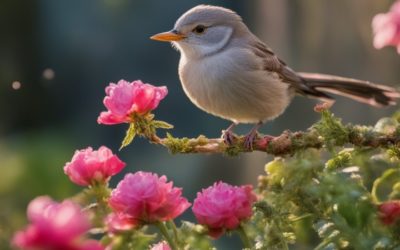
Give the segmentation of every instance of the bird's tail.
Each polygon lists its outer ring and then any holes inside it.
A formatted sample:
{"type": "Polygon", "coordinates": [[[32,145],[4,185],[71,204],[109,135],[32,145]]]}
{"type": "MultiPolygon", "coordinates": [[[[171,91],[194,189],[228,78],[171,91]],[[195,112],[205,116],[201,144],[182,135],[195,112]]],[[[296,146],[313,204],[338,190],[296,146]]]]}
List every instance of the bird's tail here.
{"type": "Polygon", "coordinates": [[[308,94],[317,98],[332,100],[334,99],[324,93],[330,93],[351,98],[351,99],[377,107],[392,105],[396,105],[396,99],[400,98],[400,92],[394,88],[378,84],[371,83],[366,81],[330,75],[311,73],[297,73],[303,80],[307,87],[313,90],[308,94]]]}

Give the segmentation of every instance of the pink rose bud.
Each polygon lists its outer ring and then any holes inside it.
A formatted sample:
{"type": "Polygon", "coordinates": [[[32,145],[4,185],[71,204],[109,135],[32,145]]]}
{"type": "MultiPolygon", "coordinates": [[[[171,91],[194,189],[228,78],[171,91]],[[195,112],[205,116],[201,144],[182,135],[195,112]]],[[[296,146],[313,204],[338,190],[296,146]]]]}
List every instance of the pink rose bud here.
{"type": "Polygon", "coordinates": [[[197,196],[194,202],[192,209],[196,218],[200,224],[206,225],[209,229],[209,235],[214,238],[220,237],[223,233],[225,229],[235,229],[240,225],[241,221],[245,220],[251,217],[252,213],[252,204],[256,201],[256,197],[252,190],[252,185],[247,185],[239,187],[230,185],[219,181],[212,186],[197,193],[197,196]]]}
{"type": "Polygon", "coordinates": [[[384,224],[389,225],[395,223],[400,217],[400,201],[398,200],[392,200],[394,201],[390,201],[380,204],[378,208],[380,215],[379,214],[380,219],[384,224]]]}
{"type": "Polygon", "coordinates": [[[96,182],[104,182],[108,181],[110,177],[120,172],[124,168],[126,164],[120,160],[117,156],[113,154],[111,150],[104,146],[101,146],[98,150],[94,150],[90,147],[82,150],[76,151],[71,161],[66,163],[64,170],[65,174],[69,176],[70,180],[76,184],[83,186],[87,186],[91,185],[96,182]]]}
{"type": "Polygon", "coordinates": [[[373,18],[372,25],[374,36],[373,44],[376,49],[380,49],[387,45],[396,46],[399,54],[400,54],[400,1],[398,1],[393,4],[389,12],[384,14],[378,14],[373,18]]]}
{"type": "Polygon", "coordinates": [[[150,250],[171,250],[171,249],[167,243],[163,241],[164,242],[161,242],[155,245],[154,244],[150,250]]]}
{"type": "Polygon", "coordinates": [[[102,112],[98,118],[98,123],[109,125],[123,123],[128,123],[132,121],[132,115],[135,114],[143,115],[155,109],[159,103],[167,94],[167,88],[164,86],[160,87],[156,87],[150,84],[146,84],[139,80],[131,82],[131,83],[121,79],[117,84],[111,83],[105,90],[107,95],[103,102],[108,111],[102,112]]]}
{"type": "Polygon", "coordinates": [[[172,182],[167,183],[167,179],[164,175],[160,177],[156,174],[141,171],[134,174],[130,173],[126,175],[123,179],[112,192],[109,201],[109,203],[115,212],[120,213],[126,213],[134,219],[143,223],[151,223],[159,221],[167,221],[175,218],[184,212],[191,204],[186,199],[182,197],[182,189],[174,187],[172,182]]]}
{"type": "Polygon", "coordinates": [[[105,222],[106,227],[108,232],[112,234],[117,232],[126,231],[134,228],[134,226],[139,224],[138,222],[129,215],[124,213],[111,213],[106,217],[105,222]]]}
{"type": "Polygon", "coordinates": [[[41,249],[56,250],[60,249],[83,250],[92,250],[103,249],[99,243],[89,240],[84,241],[82,237],[85,232],[89,230],[90,226],[87,215],[83,213],[78,205],[70,201],[66,200],[61,203],[55,202],[46,196],[41,196],[31,201],[28,206],[27,213],[28,218],[31,224],[28,225],[24,231],[20,231],[15,234],[12,242],[14,246],[23,249],[41,249]]]}

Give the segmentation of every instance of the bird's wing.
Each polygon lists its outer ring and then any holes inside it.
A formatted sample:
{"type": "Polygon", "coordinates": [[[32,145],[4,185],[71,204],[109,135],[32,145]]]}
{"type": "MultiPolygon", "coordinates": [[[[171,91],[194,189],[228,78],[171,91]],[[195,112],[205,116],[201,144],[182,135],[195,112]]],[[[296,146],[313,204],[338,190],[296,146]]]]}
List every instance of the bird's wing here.
{"type": "Polygon", "coordinates": [[[281,78],[283,83],[289,84],[291,88],[295,90],[295,92],[304,95],[306,95],[318,98],[332,100],[333,98],[321,92],[309,87],[301,76],[299,75],[289,67],[287,66],[285,62],[278,58],[274,52],[263,43],[258,41],[251,46],[253,53],[263,61],[263,66],[262,70],[265,70],[270,72],[274,72],[281,78]]]}
{"type": "Polygon", "coordinates": [[[290,88],[294,89],[296,93],[319,99],[326,101],[332,101],[335,99],[324,92],[345,96],[360,102],[379,107],[396,104],[396,99],[400,99],[400,92],[396,89],[386,86],[378,84],[374,84],[366,81],[330,75],[311,73],[297,73],[290,68],[274,54],[274,52],[261,42],[252,45],[253,53],[263,61],[263,70],[270,72],[274,72],[281,78],[283,83],[289,84],[290,88]]]}

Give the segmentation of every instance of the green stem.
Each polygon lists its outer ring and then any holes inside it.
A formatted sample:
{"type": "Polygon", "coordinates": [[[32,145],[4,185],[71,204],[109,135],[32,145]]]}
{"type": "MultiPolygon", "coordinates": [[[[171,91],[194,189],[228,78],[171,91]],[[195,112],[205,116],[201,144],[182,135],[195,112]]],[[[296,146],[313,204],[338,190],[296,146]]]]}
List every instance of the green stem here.
{"type": "Polygon", "coordinates": [[[326,248],[326,246],[327,246],[331,243],[337,238],[335,237],[327,237],[329,238],[325,238],[319,245],[314,248],[314,250],[321,250],[326,248]]]}
{"type": "Polygon", "coordinates": [[[327,245],[331,243],[330,241],[326,240],[322,241],[317,247],[316,246],[314,250],[320,250],[324,249],[327,245]]]}
{"type": "Polygon", "coordinates": [[[386,181],[388,179],[396,175],[400,175],[400,171],[397,169],[388,169],[383,173],[381,177],[377,178],[374,182],[372,187],[371,194],[372,198],[375,203],[380,203],[380,200],[377,193],[378,193],[378,189],[380,185],[386,181]]]}
{"type": "Polygon", "coordinates": [[[310,214],[305,214],[303,215],[289,219],[291,222],[296,222],[302,220],[306,218],[308,218],[314,215],[310,214]]]}
{"type": "Polygon", "coordinates": [[[91,186],[91,187],[93,191],[97,202],[99,206],[101,206],[103,209],[108,207],[107,200],[110,194],[110,190],[108,188],[106,183],[97,183],[91,186]]]}
{"type": "Polygon", "coordinates": [[[172,239],[168,232],[168,230],[164,222],[157,222],[155,225],[157,226],[164,237],[168,243],[172,250],[177,250],[179,249],[176,242],[172,239]]]}
{"type": "Polygon", "coordinates": [[[175,241],[176,242],[179,244],[180,241],[179,240],[177,228],[173,220],[169,220],[168,222],[167,220],[167,224],[172,228],[175,241]]]}
{"type": "Polygon", "coordinates": [[[103,224],[103,220],[108,213],[109,213],[109,209],[108,205],[107,200],[110,194],[110,191],[107,186],[107,183],[94,183],[90,186],[90,190],[96,201],[97,206],[96,210],[95,221],[98,226],[104,225],[103,224]]]}
{"type": "Polygon", "coordinates": [[[240,238],[243,243],[244,247],[248,249],[251,249],[252,245],[251,246],[251,242],[246,233],[243,227],[242,226],[241,224],[237,229],[238,235],[239,233],[240,238]]]}

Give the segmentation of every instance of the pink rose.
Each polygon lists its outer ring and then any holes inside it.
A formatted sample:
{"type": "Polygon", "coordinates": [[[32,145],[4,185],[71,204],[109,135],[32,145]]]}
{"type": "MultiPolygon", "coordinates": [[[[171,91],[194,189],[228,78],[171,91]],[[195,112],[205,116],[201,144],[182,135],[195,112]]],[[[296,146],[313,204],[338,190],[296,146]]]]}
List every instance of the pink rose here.
{"type": "Polygon", "coordinates": [[[400,1],[393,4],[389,12],[384,14],[379,14],[374,17],[372,22],[372,26],[374,35],[373,43],[375,48],[380,49],[385,46],[389,45],[396,46],[399,54],[400,54],[400,1]]]}
{"type": "Polygon", "coordinates": [[[395,223],[400,217],[400,201],[398,200],[394,200],[392,201],[388,201],[379,205],[378,209],[380,214],[380,219],[382,222],[383,223],[389,225],[395,223]]]}
{"type": "Polygon", "coordinates": [[[64,167],[64,171],[66,175],[68,175],[71,181],[79,185],[84,186],[92,185],[95,182],[103,182],[107,181],[112,176],[120,172],[124,168],[126,164],[120,160],[117,156],[113,154],[111,150],[104,146],[101,146],[98,150],[94,150],[90,147],[79,151],[77,149],[70,163],[68,161],[64,167]]]}
{"type": "Polygon", "coordinates": [[[166,86],[158,87],[149,84],[145,84],[139,80],[131,82],[131,83],[121,79],[117,84],[111,83],[105,90],[107,95],[103,102],[108,111],[102,112],[98,118],[98,123],[109,125],[123,123],[128,123],[132,121],[132,115],[135,114],[143,115],[155,109],[159,103],[168,93],[166,86]]]}
{"type": "Polygon", "coordinates": [[[163,241],[164,242],[159,242],[158,244],[151,246],[153,247],[149,250],[171,250],[171,249],[167,243],[163,241]]]}
{"type": "Polygon", "coordinates": [[[126,213],[134,219],[142,223],[150,223],[160,221],[165,221],[173,219],[183,213],[191,204],[186,199],[181,196],[183,189],[174,187],[172,182],[167,182],[166,176],[157,177],[159,175],[141,171],[134,174],[130,173],[126,175],[123,179],[112,192],[109,201],[109,203],[115,212],[120,213],[126,213]]]}
{"type": "Polygon", "coordinates": [[[31,201],[27,210],[27,215],[30,223],[24,231],[20,231],[15,234],[12,242],[14,246],[23,249],[73,250],[99,250],[104,248],[100,244],[92,240],[83,241],[82,237],[85,232],[89,230],[90,226],[87,216],[83,213],[78,205],[70,201],[66,200],[61,203],[55,202],[46,196],[41,196],[31,201]]]}
{"type": "Polygon", "coordinates": [[[194,202],[192,209],[199,223],[208,226],[210,236],[217,238],[224,232],[224,229],[236,229],[240,224],[240,222],[251,217],[252,213],[252,204],[256,201],[256,197],[252,190],[252,185],[247,185],[239,187],[230,185],[219,181],[212,186],[197,193],[197,196],[194,202]]]}
{"type": "Polygon", "coordinates": [[[117,232],[124,231],[132,229],[135,225],[139,224],[138,222],[129,215],[124,213],[112,213],[107,216],[105,220],[105,224],[107,228],[107,231],[112,234],[117,232]]]}

